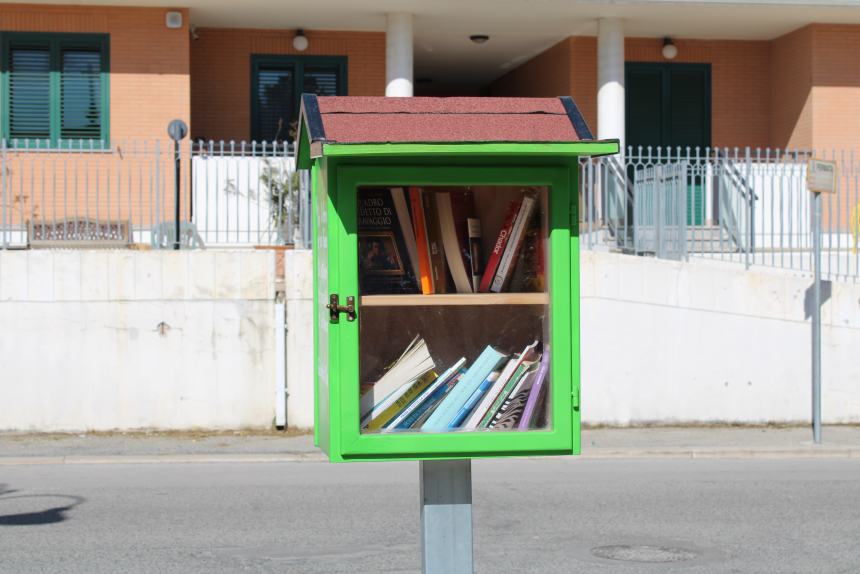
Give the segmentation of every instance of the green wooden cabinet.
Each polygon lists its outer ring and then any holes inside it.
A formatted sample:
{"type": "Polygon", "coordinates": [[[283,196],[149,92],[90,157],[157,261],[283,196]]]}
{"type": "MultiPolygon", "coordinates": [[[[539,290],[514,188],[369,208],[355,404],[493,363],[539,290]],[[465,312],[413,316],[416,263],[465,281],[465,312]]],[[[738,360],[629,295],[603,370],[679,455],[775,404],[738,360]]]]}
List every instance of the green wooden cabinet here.
{"type": "Polygon", "coordinates": [[[593,141],[571,99],[528,100],[485,98],[320,98],[304,95],[297,153],[298,167],[311,169],[315,282],[315,442],[334,461],[443,459],[580,453],[580,381],[578,199],[579,157],[617,153],[616,141],[593,141]],[[387,370],[416,339],[423,341],[433,366],[422,378],[382,382],[387,370]],[[497,289],[482,293],[480,283],[494,249],[498,250],[497,289]],[[508,419],[492,412],[497,403],[508,407],[508,419]],[[455,425],[445,410],[455,408],[461,424],[455,425]],[[498,238],[508,236],[508,263],[498,238]],[[525,423],[515,418],[516,408],[529,414],[525,423]],[[331,312],[332,294],[343,309],[331,312]],[[454,380],[441,380],[447,371],[454,380]]]}

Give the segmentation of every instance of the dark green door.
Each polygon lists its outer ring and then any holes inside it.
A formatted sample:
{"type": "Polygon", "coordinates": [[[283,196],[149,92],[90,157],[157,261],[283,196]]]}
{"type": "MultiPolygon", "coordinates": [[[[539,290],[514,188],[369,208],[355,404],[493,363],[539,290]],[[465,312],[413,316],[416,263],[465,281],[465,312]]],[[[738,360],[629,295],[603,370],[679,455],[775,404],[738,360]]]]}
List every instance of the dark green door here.
{"type": "MultiPolygon", "coordinates": [[[[628,146],[632,146],[634,155],[638,155],[638,147],[642,146],[643,154],[647,154],[646,147],[651,146],[655,154],[658,147],[663,148],[671,147],[673,156],[677,147],[681,147],[685,156],[687,147],[691,147],[691,155],[695,156],[695,148],[699,146],[701,156],[710,145],[711,119],[711,69],[709,64],[626,63],[626,141],[628,146]]],[[[687,201],[688,224],[702,225],[704,212],[703,206],[704,194],[701,178],[689,178],[687,201]]]]}

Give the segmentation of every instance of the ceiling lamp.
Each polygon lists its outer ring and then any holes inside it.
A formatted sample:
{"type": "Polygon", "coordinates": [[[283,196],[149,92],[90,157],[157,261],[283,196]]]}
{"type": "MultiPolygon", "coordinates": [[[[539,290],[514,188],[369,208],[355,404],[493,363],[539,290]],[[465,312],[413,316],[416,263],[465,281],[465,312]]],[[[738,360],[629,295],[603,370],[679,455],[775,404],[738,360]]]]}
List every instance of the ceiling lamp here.
{"type": "Polygon", "coordinates": [[[662,54],[665,59],[670,60],[674,59],[678,55],[678,50],[671,38],[665,37],[663,40],[662,54]]]}
{"type": "Polygon", "coordinates": [[[489,40],[489,36],[488,35],[480,34],[470,35],[469,39],[473,42],[477,44],[482,44],[488,41],[489,40]]]}
{"type": "Polygon", "coordinates": [[[296,34],[294,38],[292,43],[293,47],[296,51],[302,52],[306,50],[308,46],[308,40],[304,33],[303,29],[297,29],[296,34]]]}

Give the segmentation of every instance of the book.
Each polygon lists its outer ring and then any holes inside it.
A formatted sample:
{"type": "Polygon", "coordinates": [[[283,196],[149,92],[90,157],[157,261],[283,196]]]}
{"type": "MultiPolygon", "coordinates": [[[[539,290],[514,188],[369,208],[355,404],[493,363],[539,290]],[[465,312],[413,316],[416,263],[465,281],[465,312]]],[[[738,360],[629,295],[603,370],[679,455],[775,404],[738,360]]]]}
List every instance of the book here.
{"type": "Polygon", "coordinates": [[[437,374],[432,369],[416,380],[412,382],[402,386],[383,401],[382,407],[378,414],[374,414],[378,408],[374,408],[370,415],[371,419],[365,428],[369,431],[379,430],[386,425],[405,408],[409,405],[428,387],[437,379],[437,374]]]}
{"type": "Polygon", "coordinates": [[[417,248],[412,256],[414,237],[408,209],[404,200],[401,206],[402,188],[361,188],[358,195],[358,237],[359,281],[361,294],[414,294],[419,292],[418,276],[415,271],[417,264],[417,248]]]}
{"type": "Polygon", "coordinates": [[[494,278],[512,230],[515,219],[519,210],[521,200],[515,200],[510,202],[497,237],[484,270],[479,287],[479,292],[489,292],[494,278]]]}
{"type": "Polygon", "coordinates": [[[539,292],[546,290],[545,278],[544,242],[545,230],[542,225],[541,213],[535,212],[530,223],[527,228],[525,236],[510,283],[509,290],[513,292],[539,292]]]}
{"type": "Polygon", "coordinates": [[[450,423],[474,391],[507,356],[488,345],[454,387],[442,401],[434,413],[422,426],[422,431],[429,432],[440,432],[445,431],[450,423]]]}
{"type": "Polygon", "coordinates": [[[467,225],[468,218],[475,210],[469,190],[459,190],[448,192],[437,192],[437,207],[446,261],[455,285],[457,293],[472,293],[471,266],[471,253],[468,246],[467,225]]]}
{"type": "Polygon", "coordinates": [[[423,194],[421,189],[416,187],[409,188],[410,202],[412,213],[418,257],[420,282],[422,293],[426,295],[435,293],[430,258],[430,252],[428,236],[426,230],[426,225],[424,207],[422,196],[423,194]]]}
{"type": "Polygon", "coordinates": [[[391,428],[408,428],[422,414],[438,400],[442,397],[447,389],[446,385],[460,370],[466,362],[465,356],[463,357],[441,375],[436,378],[419,396],[416,400],[395,417],[389,426],[391,428]],[[414,417],[411,416],[416,413],[414,417]]]}
{"type": "Polygon", "coordinates": [[[425,191],[422,195],[430,259],[430,263],[435,293],[447,293],[449,276],[447,268],[437,207],[436,194],[425,191]]]}
{"type": "Polygon", "coordinates": [[[490,290],[497,293],[502,292],[509,284],[529,222],[536,203],[535,195],[526,193],[523,198],[509,238],[491,286],[490,290]]]}
{"type": "Polygon", "coordinates": [[[417,248],[412,223],[410,217],[410,212],[408,203],[403,187],[394,187],[390,189],[392,198],[394,203],[399,225],[403,234],[406,247],[409,257],[413,272],[416,278],[419,277],[419,265],[417,255],[417,248]]]}
{"type": "Polygon", "coordinates": [[[521,419],[529,394],[527,387],[507,401],[500,411],[488,425],[488,429],[499,430],[509,430],[515,428],[521,419]]]}
{"type": "Polygon", "coordinates": [[[360,418],[364,419],[378,405],[404,385],[416,380],[435,367],[432,357],[423,338],[416,336],[400,356],[388,369],[381,378],[374,383],[367,392],[360,396],[360,418]]]}
{"type": "Polygon", "coordinates": [[[472,286],[472,291],[478,293],[483,272],[482,239],[481,221],[477,218],[467,218],[467,228],[469,248],[469,255],[472,286]]]}
{"type": "Polygon", "coordinates": [[[513,375],[516,370],[523,361],[532,361],[536,359],[536,354],[535,350],[540,341],[535,341],[523,349],[523,352],[508,361],[501,373],[499,377],[490,389],[484,396],[483,399],[475,409],[463,427],[471,429],[482,427],[481,423],[488,411],[513,375]]]}
{"type": "Polygon", "coordinates": [[[533,428],[538,406],[542,401],[546,392],[546,381],[549,370],[549,347],[545,345],[540,363],[529,392],[527,401],[524,407],[523,412],[518,424],[518,430],[525,430],[533,428]]]}
{"type": "Polygon", "coordinates": [[[496,370],[489,375],[472,394],[448,426],[451,429],[459,428],[464,422],[483,396],[491,387],[501,374],[501,370],[496,370]]]}
{"type": "Polygon", "coordinates": [[[524,377],[529,369],[534,365],[534,361],[522,361],[517,367],[510,379],[506,383],[499,394],[495,397],[494,401],[476,428],[487,428],[490,423],[501,409],[505,401],[516,394],[522,385],[524,377]]]}

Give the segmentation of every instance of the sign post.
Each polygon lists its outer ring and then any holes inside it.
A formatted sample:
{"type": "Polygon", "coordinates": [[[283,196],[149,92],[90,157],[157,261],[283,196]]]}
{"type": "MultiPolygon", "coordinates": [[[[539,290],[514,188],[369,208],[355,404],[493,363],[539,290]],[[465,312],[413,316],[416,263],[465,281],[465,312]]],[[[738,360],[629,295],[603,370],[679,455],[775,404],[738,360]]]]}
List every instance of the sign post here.
{"type": "Polygon", "coordinates": [[[811,316],[812,330],[812,409],[813,439],[815,444],[821,444],[821,193],[836,193],[836,163],[829,161],[810,159],[807,168],[807,188],[813,195],[812,212],[814,285],[813,283],[811,316]]]}
{"type": "Polygon", "coordinates": [[[419,460],[420,478],[422,539],[422,570],[424,574],[473,574],[471,459],[459,460],[419,460]]]}

